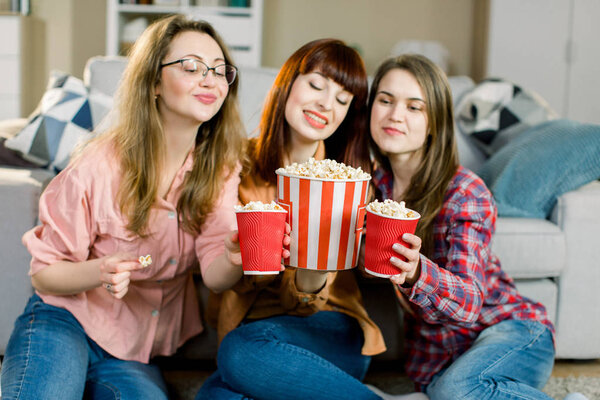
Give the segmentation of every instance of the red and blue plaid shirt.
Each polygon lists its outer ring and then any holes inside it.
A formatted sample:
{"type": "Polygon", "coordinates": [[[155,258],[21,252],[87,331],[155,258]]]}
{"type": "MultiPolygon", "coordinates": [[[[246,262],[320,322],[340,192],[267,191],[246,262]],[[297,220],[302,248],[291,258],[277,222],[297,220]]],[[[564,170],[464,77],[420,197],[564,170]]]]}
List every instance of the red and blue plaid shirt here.
{"type": "MultiPolygon", "coordinates": [[[[517,291],[512,280],[501,268],[498,258],[491,253],[490,241],[494,232],[497,215],[495,203],[491,194],[481,179],[467,168],[459,167],[448,187],[441,210],[433,222],[433,232],[434,248],[432,258],[421,255],[421,275],[412,288],[397,287],[396,293],[405,296],[409,301],[414,314],[405,313],[407,354],[406,373],[420,387],[429,383],[434,375],[465,352],[483,329],[507,319],[540,321],[554,333],[553,325],[548,319],[544,306],[520,295],[517,291]]],[[[392,198],[392,174],[379,168],[372,175],[379,199],[392,198]]]]}

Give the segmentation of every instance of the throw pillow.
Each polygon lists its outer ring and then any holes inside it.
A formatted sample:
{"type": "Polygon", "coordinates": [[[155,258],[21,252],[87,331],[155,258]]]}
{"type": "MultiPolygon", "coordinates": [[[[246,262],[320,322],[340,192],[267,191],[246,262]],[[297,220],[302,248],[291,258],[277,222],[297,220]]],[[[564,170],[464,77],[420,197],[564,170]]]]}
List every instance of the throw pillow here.
{"type": "Polygon", "coordinates": [[[569,120],[553,120],[529,128],[513,141],[506,145],[484,163],[478,173],[490,189],[497,203],[499,216],[516,217],[546,218],[550,215],[558,197],[562,194],[577,188],[600,177],[600,125],[585,124],[569,120]]]}
{"type": "Polygon", "coordinates": [[[58,172],[67,166],[72,151],[80,142],[91,137],[93,129],[97,126],[112,106],[113,101],[111,97],[99,92],[89,91],[81,80],[60,71],[52,71],[47,89],[36,111],[32,114],[26,127],[15,136],[5,142],[5,147],[19,152],[22,158],[41,167],[45,167],[54,172],[58,172]]]}
{"type": "Polygon", "coordinates": [[[557,115],[540,96],[533,92],[524,89],[508,81],[491,77],[482,81],[462,97],[456,108],[456,123],[461,132],[469,136],[488,157],[513,140],[527,128],[549,120],[555,119],[557,115]]]}

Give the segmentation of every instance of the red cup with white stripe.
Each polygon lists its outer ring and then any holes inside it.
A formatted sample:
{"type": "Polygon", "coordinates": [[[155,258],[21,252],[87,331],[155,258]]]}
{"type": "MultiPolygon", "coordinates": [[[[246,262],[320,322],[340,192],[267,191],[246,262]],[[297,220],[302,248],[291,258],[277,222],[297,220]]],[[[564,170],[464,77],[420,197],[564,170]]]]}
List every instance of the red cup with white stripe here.
{"type": "Polygon", "coordinates": [[[291,227],[290,257],[284,260],[286,265],[305,269],[328,271],[348,270],[356,266],[363,228],[369,177],[364,179],[338,179],[316,178],[293,175],[277,170],[277,203],[288,211],[288,222],[291,227]]]}
{"type": "Polygon", "coordinates": [[[237,210],[236,213],[242,262],[243,273],[247,275],[279,274],[282,261],[283,242],[287,213],[285,210],[237,210]]]}
{"type": "Polygon", "coordinates": [[[379,277],[386,278],[396,275],[403,271],[391,264],[390,259],[393,256],[405,260],[405,258],[394,251],[392,247],[394,243],[399,243],[407,247],[409,245],[401,239],[402,235],[406,233],[414,234],[417,225],[421,215],[411,210],[413,216],[409,217],[394,217],[375,212],[371,210],[367,206],[367,216],[366,220],[367,228],[367,232],[365,242],[365,270],[372,275],[379,277]]]}

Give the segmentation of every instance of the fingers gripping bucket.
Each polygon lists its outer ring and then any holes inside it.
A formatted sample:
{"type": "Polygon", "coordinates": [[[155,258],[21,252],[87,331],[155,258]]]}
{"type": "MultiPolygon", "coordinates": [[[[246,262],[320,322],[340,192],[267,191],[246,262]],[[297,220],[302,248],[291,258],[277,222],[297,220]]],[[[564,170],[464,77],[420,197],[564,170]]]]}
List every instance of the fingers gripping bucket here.
{"type": "Polygon", "coordinates": [[[285,260],[285,264],[294,267],[308,269],[333,271],[350,269],[356,266],[363,228],[369,179],[341,180],[291,176],[282,172],[277,172],[277,202],[288,211],[288,222],[291,227],[290,257],[285,260]]]}

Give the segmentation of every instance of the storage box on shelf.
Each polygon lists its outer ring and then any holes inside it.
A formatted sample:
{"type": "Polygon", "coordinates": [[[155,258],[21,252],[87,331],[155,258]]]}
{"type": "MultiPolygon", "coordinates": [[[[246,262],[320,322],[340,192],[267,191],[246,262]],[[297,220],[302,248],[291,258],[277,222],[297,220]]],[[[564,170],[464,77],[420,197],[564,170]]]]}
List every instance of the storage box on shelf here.
{"type": "Polygon", "coordinates": [[[127,4],[123,1],[117,0],[107,0],[107,55],[125,55],[129,47],[152,21],[170,14],[180,13],[210,22],[223,38],[228,46],[237,65],[260,67],[262,50],[262,32],[263,0],[154,0],[152,4],[127,4]]]}

